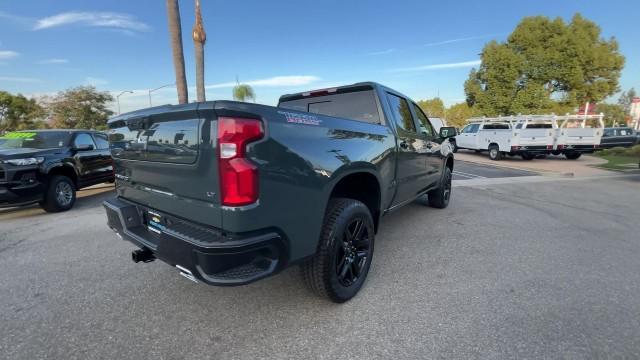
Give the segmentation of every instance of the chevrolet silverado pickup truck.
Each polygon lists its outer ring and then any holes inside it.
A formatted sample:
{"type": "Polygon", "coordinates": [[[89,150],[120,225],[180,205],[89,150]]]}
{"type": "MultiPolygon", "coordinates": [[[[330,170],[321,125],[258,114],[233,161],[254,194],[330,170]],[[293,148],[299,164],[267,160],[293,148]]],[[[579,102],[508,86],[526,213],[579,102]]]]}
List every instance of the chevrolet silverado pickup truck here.
{"type": "Polygon", "coordinates": [[[0,136],[0,207],[9,207],[37,203],[47,212],[56,212],[69,210],[75,203],[77,189],[101,183],[114,181],[113,165],[107,135],[101,132],[86,130],[56,130],[33,130],[10,132],[0,136]]]}
{"type": "Polygon", "coordinates": [[[136,262],[149,262],[157,258],[177,268],[182,276],[196,282],[225,286],[246,284],[274,274],[291,265],[300,264],[305,282],[312,291],[335,302],[344,302],[353,297],[363,285],[370,267],[374,248],[374,238],[383,216],[427,193],[430,206],[444,209],[450,201],[453,155],[447,139],[455,135],[455,128],[443,127],[436,133],[422,110],[408,97],[376,83],[369,82],[282,96],[277,107],[230,101],[216,101],[156,107],[121,115],[108,121],[116,174],[116,197],[104,202],[108,224],[120,237],[136,245],[131,258],[136,262]]]}

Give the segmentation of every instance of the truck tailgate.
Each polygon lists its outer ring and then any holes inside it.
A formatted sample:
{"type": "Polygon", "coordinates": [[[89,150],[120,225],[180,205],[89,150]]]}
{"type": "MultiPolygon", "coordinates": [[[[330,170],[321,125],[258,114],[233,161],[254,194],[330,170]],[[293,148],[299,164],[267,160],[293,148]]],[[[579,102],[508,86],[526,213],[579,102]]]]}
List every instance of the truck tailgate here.
{"type": "Polygon", "coordinates": [[[520,131],[519,141],[519,145],[524,146],[532,146],[553,145],[553,129],[524,129],[520,131]]]}
{"type": "Polygon", "coordinates": [[[221,227],[221,215],[218,197],[214,196],[218,192],[219,182],[214,144],[211,140],[211,121],[200,117],[197,108],[197,103],[171,111],[171,107],[161,107],[156,114],[147,111],[143,116],[132,115],[109,123],[110,130],[109,134],[112,152],[116,166],[116,187],[118,195],[147,207],[171,214],[177,214],[203,224],[216,227],[221,227]]]}
{"type": "MultiPolygon", "coordinates": [[[[571,144],[572,145],[598,145],[600,142],[601,129],[589,128],[565,128],[561,130],[561,139],[565,145],[571,144]]],[[[559,143],[563,143],[560,140],[559,143]]]]}

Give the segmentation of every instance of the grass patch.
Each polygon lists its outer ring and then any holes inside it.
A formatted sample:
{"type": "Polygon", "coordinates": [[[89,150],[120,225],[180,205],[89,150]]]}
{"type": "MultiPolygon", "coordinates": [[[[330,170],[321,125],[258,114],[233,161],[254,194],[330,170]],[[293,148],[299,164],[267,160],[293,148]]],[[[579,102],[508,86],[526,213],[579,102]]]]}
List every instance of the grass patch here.
{"type": "Polygon", "coordinates": [[[608,160],[608,163],[596,166],[609,170],[618,170],[616,171],[638,169],[638,164],[640,160],[640,157],[631,155],[613,155],[597,154],[595,155],[603,159],[608,160]]]}

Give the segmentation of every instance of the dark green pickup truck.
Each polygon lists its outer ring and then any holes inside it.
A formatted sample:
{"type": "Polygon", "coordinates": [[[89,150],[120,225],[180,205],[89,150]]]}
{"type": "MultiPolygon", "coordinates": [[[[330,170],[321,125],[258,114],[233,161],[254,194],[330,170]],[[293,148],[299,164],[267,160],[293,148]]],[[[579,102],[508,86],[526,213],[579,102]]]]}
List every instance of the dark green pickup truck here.
{"type": "Polygon", "coordinates": [[[337,302],[344,302],[354,296],[363,285],[370,266],[374,248],[374,239],[381,217],[424,194],[428,194],[430,206],[445,208],[450,200],[453,157],[448,138],[456,135],[454,128],[444,127],[436,134],[427,117],[414,102],[402,94],[378,84],[369,82],[282,96],[277,107],[230,101],[217,101],[151,108],[118,116],[109,121],[111,150],[115,163],[117,197],[104,202],[110,227],[120,236],[140,247],[131,254],[135,262],[148,262],[158,258],[178,268],[181,275],[193,281],[225,286],[246,284],[274,274],[291,265],[300,264],[305,281],[312,290],[337,302]]]}

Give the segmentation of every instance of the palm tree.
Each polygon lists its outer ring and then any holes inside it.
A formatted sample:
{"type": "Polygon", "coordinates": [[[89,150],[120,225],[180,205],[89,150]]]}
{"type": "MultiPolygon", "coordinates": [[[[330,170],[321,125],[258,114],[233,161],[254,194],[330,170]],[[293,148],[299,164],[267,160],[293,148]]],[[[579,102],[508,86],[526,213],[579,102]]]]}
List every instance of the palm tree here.
{"type": "Polygon", "coordinates": [[[206,34],[203,26],[200,7],[200,0],[195,0],[195,13],[196,20],[192,31],[192,35],[194,43],[196,67],[196,79],[197,101],[202,102],[206,101],[205,97],[204,74],[204,46],[206,39],[206,34]]]}
{"type": "Polygon", "coordinates": [[[167,0],[167,11],[171,45],[172,49],[174,66],[176,78],[176,85],[178,96],[178,101],[180,104],[184,104],[188,103],[188,94],[186,77],[185,72],[185,66],[182,41],[181,24],[178,0],[167,0]]]}
{"type": "Polygon", "coordinates": [[[251,86],[244,84],[239,84],[233,87],[233,98],[234,100],[243,101],[250,99],[254,101],[255,103],[256,99],[256,95],[253,91],[253,87],[252,89],[251,86]]]}

